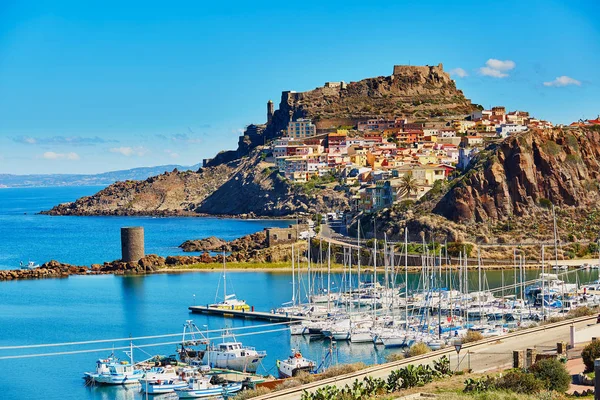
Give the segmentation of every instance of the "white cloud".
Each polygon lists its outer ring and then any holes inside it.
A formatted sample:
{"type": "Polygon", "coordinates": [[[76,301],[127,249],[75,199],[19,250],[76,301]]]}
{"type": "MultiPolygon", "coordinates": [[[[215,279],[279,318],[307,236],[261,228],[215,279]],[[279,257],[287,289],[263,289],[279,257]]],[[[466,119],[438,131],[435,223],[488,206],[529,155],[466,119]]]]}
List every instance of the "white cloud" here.
{"type": "Polygon", "coordinates": [[[164,151],[166,152],[164,153],[167,153],[170,157],[175,158],[179,158],[179,154],[169,149],[168,149],[164,151]]]}
{"type": "Polygon", "coordinates": [[[513,60],[509,60],[487,59],[486,66],[479,68],[479,72],[481,75],[493,77],[498,78],[504,78],[509,76],[507,72],[515,68],[516,64],[513,60]]]}
{"type": "Polygon", "coordinates": [[[490,59],[486,62],[486,66],[493,69],[501,71],[508,71],[514,69],[516,65],[514,61],[508,60],[503,61],[501,60],[494,59],[490,59]]]}
{"type": "Polygon", "coordinates": [[[58,153],[50,151],[43,153],[42,157],[45,159],[52,160],[57,160],[64,159],[74,161],[80,160],[80,156],[76,153],[72,152],[64,153],[58,153]]]}
{"type": "Polygon", "coordinates": [[[117,142],[116,140],[104,139],[97,136],[93,137],[72,136],[68,137],[62,136],[40,137],[21,136],[12,138],[12,140],[18,143],[36,145],[58,145],[81,146],[93,146],[99,144],[111,142],[117,142]]]}
{"type": "Polygon", "coordinates": [[[464,69],[460,68],[455,68],[449,71],[450,75],[457,76],[461,78],[467,77],[468,75],[468,74],[464,69]]]}
{"type": "Polygon", "coordinates": [[[555,78],[555,80],[547,82],[543,82],[544,86],[551,87],[562,87],[566,86],[571,85],[581,86],[581,82],[577,80],[567,76],[562,76],[555,78]]]}
{"type": "Polygon", "coordinates": [[[141,157],[148,153],[147,149],[141,146],[137,146],[139,147],[122,147],[112,148],[111,147],[110,152],[120,154],[128,157],[133,155],[141,157]]]}

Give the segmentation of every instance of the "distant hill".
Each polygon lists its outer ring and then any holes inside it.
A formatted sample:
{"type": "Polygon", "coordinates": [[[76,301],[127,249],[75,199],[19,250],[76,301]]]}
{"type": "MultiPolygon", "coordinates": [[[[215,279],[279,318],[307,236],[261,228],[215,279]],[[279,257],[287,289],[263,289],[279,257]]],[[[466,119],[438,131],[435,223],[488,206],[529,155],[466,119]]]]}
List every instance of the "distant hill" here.
{"type": "Polygon", "coordinates": [[[135,180],[144,180],[151,177],[175,170],[183,171],[192,170],[197,171],[200,167],[200,163],[192,166],[170,165],[166,165],[150,167],[142,167],[125,170],[114,171],[97,174],[38,174],[24,175],[0,174],[0,187],[36,187],[59,186],[109,185],[118,181],[135,180]]]}

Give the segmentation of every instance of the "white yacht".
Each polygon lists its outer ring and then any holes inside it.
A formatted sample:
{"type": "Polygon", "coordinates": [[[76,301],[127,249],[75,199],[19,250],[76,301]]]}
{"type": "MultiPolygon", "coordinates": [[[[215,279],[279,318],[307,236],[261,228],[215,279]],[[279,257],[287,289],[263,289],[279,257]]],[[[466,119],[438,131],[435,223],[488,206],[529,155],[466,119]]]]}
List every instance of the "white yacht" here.
{"type": "Polygon", "coordinates": [[[235,341],[234,335],[225,335],[232,338],[232,341],[224,341],[216,346],[210,346],[203,354],[202,362],[212,368],[219,368],[230,369],[243,372],[255,372],[263,358],[267,355],[265,351],[258,351],[253,347],[244,347],[242,343],[235,341]]]}
{"type": "Polygon", "coordinates": [[[285,361],[277,360],[277,366],[280,378],[288,378],[296,376],[299,372],[304,371],[309,373],[313,371],[316,365],[314,361],[304,358],[299,351],[292,350],[292,354],[285,361]]]}

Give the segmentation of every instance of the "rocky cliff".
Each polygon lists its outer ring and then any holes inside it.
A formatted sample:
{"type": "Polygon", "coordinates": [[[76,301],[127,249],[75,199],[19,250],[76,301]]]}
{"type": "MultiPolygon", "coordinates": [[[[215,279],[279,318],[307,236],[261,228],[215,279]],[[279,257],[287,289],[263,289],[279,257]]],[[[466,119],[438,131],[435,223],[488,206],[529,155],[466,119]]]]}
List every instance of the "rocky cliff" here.
{"type": "MultiPolygon", "coordinates": [[[[410,240],[421,240],[421,232],[425,233],[427,240],[517,243],[551,241],[553,237],[553,224],[552,205],[554,205],[559,236],[562,241],[596,241],[600,230],[600,129],[557,129],[543,131],[538,130],[521,133],[489,146],[474,159],[465,173],[447,184],[429,193],[414,205],[403,203],[382,211],[376,215],[378,233],[386,233],[388,238],[403,239],[403,229],[408,226],[410,240]]],[[[372,219],[365,217],[361,224],[368,229],[372,224],[372,219]]]]}
{"type": "Polygon", "coordinates": [[[212,167],[202,168],[196,172],[190,171],[181,172],[176,170],[142,181],[131,181],[119,182],[109,186],[95,195],[81,198],[74,202],[59,205],[44,213],[52,215],[223,215],[241,216],[281,217],[303,212],[313,213],[326,211],[332,209],[345,209],[348,205],[348,199],[345,194],[329,189],[324,189],[316,193],[306,192],[302,186],[289,183],[266,163],[262,161],[262,149],[256,149],[248,156],[238,160],[212,167]]]}
{"type": "Polygon", "coordinates": [[[482,222],[502,220],[511,217],[521,217],[530,213],[532,209],[550,205],[584,208],[597,206],[599,199],[598,188],[600,181],[600,132],[596,130],[572,130],[554,129],[546,131],[531,131],[511,137],[481,153],[474,161],[471,167],[452,187],[433,209],[434,212],[456,222],[482,222]]]}

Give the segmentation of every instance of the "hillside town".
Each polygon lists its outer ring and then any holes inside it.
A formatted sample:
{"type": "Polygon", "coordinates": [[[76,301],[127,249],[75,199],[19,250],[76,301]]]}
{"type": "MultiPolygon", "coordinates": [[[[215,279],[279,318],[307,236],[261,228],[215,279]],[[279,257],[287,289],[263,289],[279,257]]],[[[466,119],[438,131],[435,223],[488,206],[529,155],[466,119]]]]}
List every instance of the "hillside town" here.
{"type": "MultiPolygon", "coordinates": [[[[313,181],[317,183],[338,182],[352,195],[354,212],[368,212],[378,210],[404,200],[417,200],[434,187],[456,175],[455,170],[465,170],[478,152],[493,141],[501,140],[513,134],[535,128],[539,129],[552,128],[552,123],[534,118],[524,111],[507,112],[505,107],[497,106],[487,110],[478,110],[460,118],[410,121],[406,118],[370,119],[360,121],[354,126],[320,132],[310,119],[300,118],[290,121],[283,136],[272,141],[265,160],[273,163],[281,175],[293,182],[301,184],[313,181]]],[[[250,125],[246,131],[259,135],[265,125],[250,125]]],[[[268,120],[272,115],[272,101],[267,106],[268,120]]],[[[345,84],[327,82],[326,86],[345,84]]]]}

